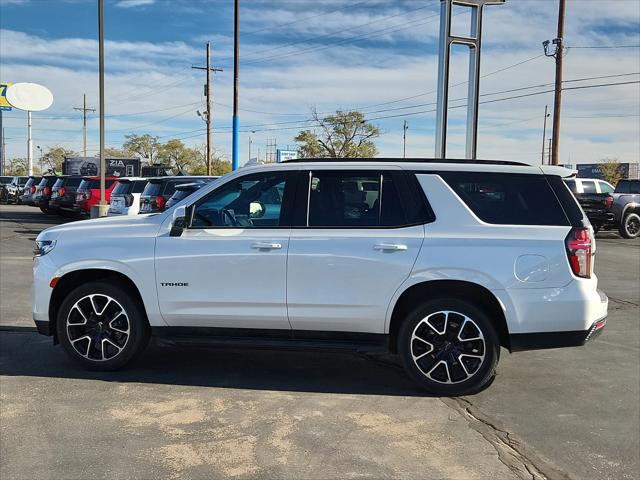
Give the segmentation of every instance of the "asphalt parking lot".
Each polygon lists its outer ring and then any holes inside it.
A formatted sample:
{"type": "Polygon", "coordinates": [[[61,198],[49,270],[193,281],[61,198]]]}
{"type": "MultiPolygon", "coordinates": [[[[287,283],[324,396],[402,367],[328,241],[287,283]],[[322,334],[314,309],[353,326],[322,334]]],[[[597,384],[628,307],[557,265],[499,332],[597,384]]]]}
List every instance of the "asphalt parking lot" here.
{"type": "Polygon", "coordinates": [[[77,368],[50,339],[33,333],[30,315],[31,260],[32,241],[40,230],[64,220],[30,207],[1,205],[0,210],[0,478],[316,478],[541,479],[545,478],[636,479],[640,473],[640,239],[628,242],[609,232],[599,235],[596,268],[601,287],[610,297],[609,321],[605,332],[585,347],[513,354],[503,351],[496,381],[488,389],[474,396],[455,399],[426,397],[416,390],[391,357],[293,352],[182,349],[150,347],[140,361],[121,373],[90,373],[77,368]]]}

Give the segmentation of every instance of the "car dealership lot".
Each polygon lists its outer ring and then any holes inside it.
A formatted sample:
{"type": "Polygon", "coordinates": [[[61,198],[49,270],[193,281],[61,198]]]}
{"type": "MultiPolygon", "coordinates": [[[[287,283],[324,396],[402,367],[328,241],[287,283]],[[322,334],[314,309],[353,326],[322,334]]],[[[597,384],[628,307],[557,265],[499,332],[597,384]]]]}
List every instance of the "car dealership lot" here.
{"type": "Polygon", "coordinates": [[[51,478],[207,476],[317,478],[371,477],[434,478],[636,478],[639,468],[639,366],[640,240],[630,241],[608,233],[599,235],[596,268],[602,287],[610,297],[609,323],[604,333],[585,348],[504,354],[494,384],[480,394],[458,400],[423,397],[395,364],[393,358],[321,353],[150,348],[137,364],[122,372],[103,374],[80,371],[51,340],[30,331],[31,248],[38,231],[63,220],[30,207],[0,206],[0,353],[0,478],[51,478]]]}

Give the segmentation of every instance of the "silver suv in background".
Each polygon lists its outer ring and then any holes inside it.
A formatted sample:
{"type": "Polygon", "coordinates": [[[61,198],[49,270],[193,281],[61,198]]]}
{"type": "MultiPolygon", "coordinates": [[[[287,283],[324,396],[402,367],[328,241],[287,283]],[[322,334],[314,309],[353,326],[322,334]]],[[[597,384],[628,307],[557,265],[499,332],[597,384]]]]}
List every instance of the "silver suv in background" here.
{"type": "Polygon", "coordinates": [[[108,212],[108,216],[135,215],[139,213],[140,207],[140,198],[149,178],[134,177],[119,179],[117,184],[111,193],[110,204],[108,212]]]}

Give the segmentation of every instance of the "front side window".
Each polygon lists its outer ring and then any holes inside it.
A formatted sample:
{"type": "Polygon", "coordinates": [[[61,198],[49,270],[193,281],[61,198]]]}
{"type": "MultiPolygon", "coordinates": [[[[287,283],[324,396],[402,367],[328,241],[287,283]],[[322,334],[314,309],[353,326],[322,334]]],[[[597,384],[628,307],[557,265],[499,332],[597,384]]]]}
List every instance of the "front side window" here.
{"type": "Polygon", "coordinates": [[[331,171],[318,171],[312,173],[309,195],[308,220],[308,227],[341,228],[356,228],[405,226],[408,222],[400,198],[398,189],[390,173],[367,172],[331,171]]]}
{"type": "Polygon", "coordinates": [[[248,175],[225,184],[196,204],[191,225],[194,228],[277,228],[283,224],[283,206],[288,175],[284,172],[266,172],[264,173],[248,175]]]}

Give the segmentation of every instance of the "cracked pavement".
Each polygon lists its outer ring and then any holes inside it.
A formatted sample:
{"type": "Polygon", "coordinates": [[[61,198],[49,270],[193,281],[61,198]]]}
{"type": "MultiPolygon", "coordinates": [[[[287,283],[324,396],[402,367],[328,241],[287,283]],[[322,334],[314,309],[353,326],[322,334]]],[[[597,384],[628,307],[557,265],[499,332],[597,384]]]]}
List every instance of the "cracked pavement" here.
{"type": "Polygon", "coordinates": [[[141,360],[121,373],[90,373],[77,368],[51,340],[31,332],[29,293],[32,239],[39,230],[60,221],[28,207],[0,206],[0,478],[301,478],[550,479],[633,479],[639,475],[640,315],[640,241],[626,241],[606,232],[598,237],[596,268],[602,287],[611,297],[609,322],[606,331],[586,347],[510,354],[503,350],[497,378],[489,388],[477,395],[461,398],[430,398],[417,391],[392,358],[328,353],[185,349],[150,347],[141,360]]]}

